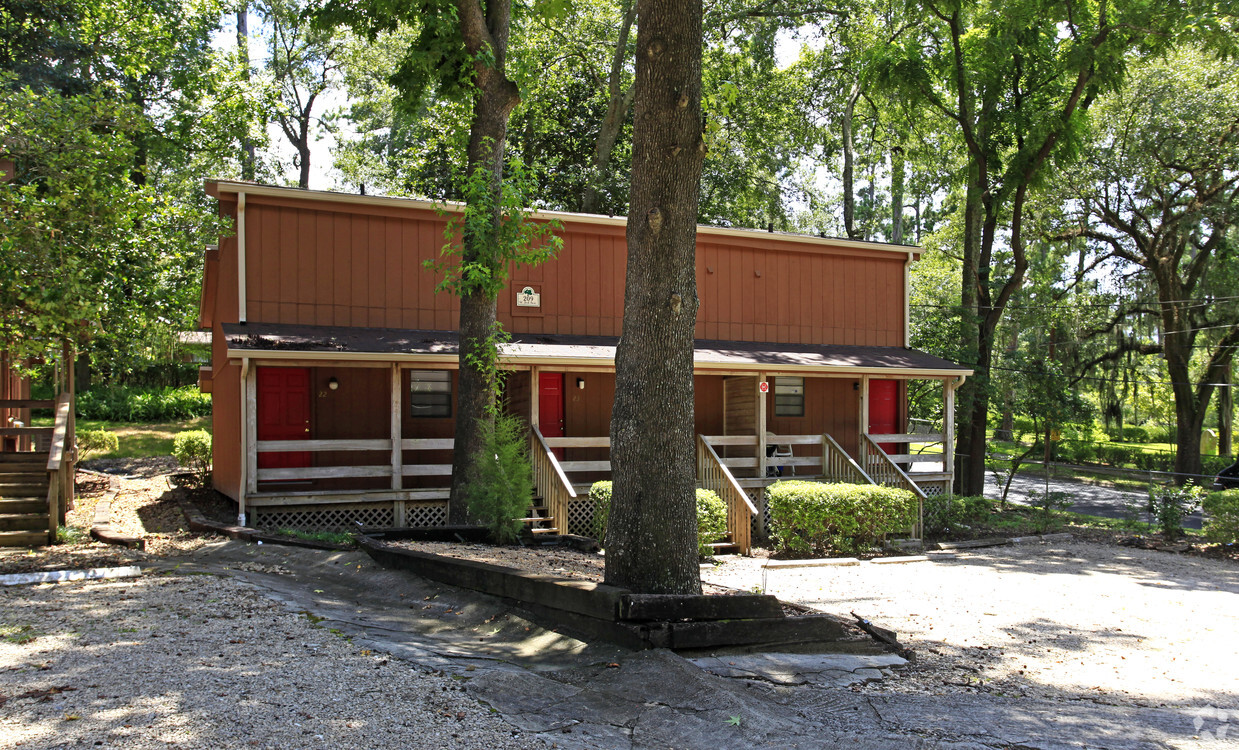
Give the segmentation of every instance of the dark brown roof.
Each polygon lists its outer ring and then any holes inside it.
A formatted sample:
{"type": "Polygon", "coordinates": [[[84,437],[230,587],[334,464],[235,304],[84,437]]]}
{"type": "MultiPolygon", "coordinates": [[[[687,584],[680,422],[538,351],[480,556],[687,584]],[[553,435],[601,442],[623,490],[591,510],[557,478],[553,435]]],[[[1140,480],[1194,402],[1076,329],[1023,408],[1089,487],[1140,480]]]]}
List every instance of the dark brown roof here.
{"type": "MultiPolygon", "coordinates": [[[[440,331],[247,323],[223,325],[229,351],[233,356],[286,357],[295,353],[304,358],[348,359],[350,355],[397,359],[454,356],[458,351],[458,337],[455,331],[440,331]]],[[[697,340],[694,359],[698,367],[710,369],[759,369],[892,370],[904,373],[926,372],[938,375],[970,375],[971,369],[923,352],[896,347],[784,344],[728,341],[697,340]]],[[[511,341],[501,347],[501,358],[511,361],[532,360],[537,362],[612,365],[618,340],[612,337],[514,334],[511,341]]]]}

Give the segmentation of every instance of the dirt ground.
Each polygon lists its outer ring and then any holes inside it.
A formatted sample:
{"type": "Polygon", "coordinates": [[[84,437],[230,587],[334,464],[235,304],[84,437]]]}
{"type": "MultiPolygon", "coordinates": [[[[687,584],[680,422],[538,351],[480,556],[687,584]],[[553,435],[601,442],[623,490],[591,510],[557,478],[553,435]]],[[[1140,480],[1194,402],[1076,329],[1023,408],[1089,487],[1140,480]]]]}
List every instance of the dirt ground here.
{"type": "MultiPolygon", "coordinates": [[[[856,688],[868,692],[939,694],[984,693],[1131,706],[1214,706],[1239,709],[1239,651],[1234,644],[1239,628],[1239,563],[1232,559],[1216,559],[1120,546],[1105,536],[1059,543],[987,548],[933,561],[839,567],[765,568],[768,557],[730,557],[702,574],[708,589],[763,590],[787,601],[847,617],[853,612],[894,631],[916,654],[916,660],[896,678],[856,688]]],[[[78,504],[69,523],[88,527],[95,501],[111,496],[114,528],[147,538],[145,552],[88,542],[34,550],[0,550],[0,573],[125,565],[194,551],[213,537],[189,532],[179,506],[187,498],[207,506],[209,514],[226,517],[230,510],[210,493],[198,493],[169,478],[170,465],[99,466],[119,474],[81,472],[78,504]]],[[[540,555],[526,551],[489,549],[460,553],[572,577],[600,577],[601,557],[558,550],[540,555]]]]}

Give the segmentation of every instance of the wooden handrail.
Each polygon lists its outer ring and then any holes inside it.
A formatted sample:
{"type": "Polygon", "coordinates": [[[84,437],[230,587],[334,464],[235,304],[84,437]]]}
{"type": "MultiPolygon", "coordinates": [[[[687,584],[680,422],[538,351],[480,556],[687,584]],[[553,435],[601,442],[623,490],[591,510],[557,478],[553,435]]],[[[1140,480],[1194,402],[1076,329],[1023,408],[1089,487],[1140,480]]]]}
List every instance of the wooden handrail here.
{"type": "Polygon", "coordinates": [[[311,452],[334,451],[389,451],[391,447],[391,439],[374,439],[370,440],[278,440],[256,441],[257,452],[311,452]]]}
{"type": "Polygon", "coordinates": [[[702,436],[711,446],[749,446],[757,444],[757,437],[752,435],[730,436],[702,436]]]}
{"type": "Polygon", "coordinates": [[[751,519],[758,513],[757,509],[726,466],[721,462],[713,448],[704,436],[697,435],[697,458],[698,478],[702,487],[718,494],[727,506],[727,527],[732,543],[744,554],[748,554],[751,548],[751,519]]]}
{"type": "Polygon", "coordinates": [[[823,448],[823,474],[834,480],[862,484],[877,484],[852,457],[843,450],[831,435],[825,433],[821,436],[823,448]]]}
{"type": "Polygon", "coordinates": [[[0,399],[0,409],[29,409],[52,408],[56,407],[56,401],[43,399],[0,399]]]}
{"type": "Polygon", "coordinates": [[[529,425],[529,459],[533,466],[533,478],[534,484],[554,522],[560,534],[568,534],[568,503],[576,498],[577,494],[555,455],[538,430],[537,425],[529,425]]]}
{"type": "Polygon", "coordinates": [[[862,441],[867,453],[866,465],[878,469],[870,475],[877,479],[879,483],[902,487],[911,491],[922,501],[927,497],[920,488],[878,445],[871,435],[862,432],[862,441]]]}
{"type": "Polygon", "coordinates": [[[564,487],[569,498],[573,498],[577,497],[576,493],[572,485],[569,481],[556,456],[550,449],[546,440],[541,434],[536,426],[531,426],[531,432],[538,445],[541,450],[541,454],[546,457],[563,487],[564,487]]]}
{"type": "Polygon", "coordinates": [[[944,442],[944,435],[936,433],[934,434],[878,434],[872,435],[877,442],[886,443],[929,443],[944,442]]]}
{"type": "Polygon", "coordinates": [[[559,437],[543,438],[544,444],[553,448],[561,447],[598,448],[610,448],[610,438],[607,436],[596,436],[592,437],[559,437]]]}
{"type": "Polygon", "coordinates": [[[66,393],[58,399],[55,411],[55,419],[47,466],[47,471],[57,471],[70,453],[66,450],[66,442],[68,435],[71,400],[66,393]]]}

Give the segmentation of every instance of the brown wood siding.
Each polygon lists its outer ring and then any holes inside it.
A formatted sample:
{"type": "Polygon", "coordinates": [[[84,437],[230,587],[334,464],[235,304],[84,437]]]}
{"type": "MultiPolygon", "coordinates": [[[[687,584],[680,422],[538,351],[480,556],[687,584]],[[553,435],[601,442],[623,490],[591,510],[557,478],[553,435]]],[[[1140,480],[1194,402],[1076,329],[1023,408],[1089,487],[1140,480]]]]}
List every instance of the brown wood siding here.
{"type": "Polygon", "coordinates": [[[516,371],[507,373],[504,382],[504,404],[506,413],[519,418],[527,425],[531,423],[531,401],[532,397],[531,386],[531,371],[516,371]]]}
{"type": "MultiPolygon", "coordinates": [[[[310,369],[311,438],[351,440],[390,438],[391,374],[387,368],[314,367],[310,369]],[[339,389],[331,390],[328,384],[332,377],[337,379],[339,389]]],[[[311,453],[313,466],[361,466],[390,465],[391,453],[386,451],[328,451],[311,453]]],[[[391,489],[391,477],[318,479],[311,482],[313,490],[366,489],[391,489]]]]}
{"type": "Polygon", "coordinates": [[[731,376],[724,379],[722,407],[724,415],[722,432],[714,434],[733,435],[756,435],[756,414],[757,404],[756,377],[738,376],[731,376]]]}
{"type": "Polygon", "coordinates": [[[694,379],[694,429],[697,435],[716,435],[723,434],[724,424],[723,408],[724,400],[724,376],[696,375],[694,379]]]}
{"type": "MultiPolygon", "coordinates": [[[[250,195],[247,209],[248,319],[261,322],[450,330],[456,326],[459,305],[452,295],[434,293],[436,275],[422,267],[425,260],[438,258],[446,219],[426,209],[344,204],[250,195]]],[[[791,343],[899,346],[903,344],[904,255],[884,251],[803,244],[759,235],[736,238],[704,237],[697,247],[698,283],[702,303],[696,331],[697,338],[791,343]]],[[[568,220],[559,231],[565,243],[558,257],[537,268],[511,268],[511,283],[498,299],[498,316],[508,329],[518,333],[619,336],[622,326],[626,247],[623,229],[568,220]],[[541,294],[541,308],[516,308],[515,292],[528,284],[541,294]]],[[[235,239],[221,245],[222,257],[236,256],[235,239]]],[[[229,285],[219,274],[219,303],[229,285]]],[[[220,203],[223,211],[235,211],[235,202],[220,203]]]]}
{"type": "MultiPolygon", "coordinates": [[[[847,451],[855,457],[858,446],[860,395],[854,386],[855,380],[848,378],[805,377],[805,417],[774,417],[773,391],[767,395],[767,431],[777,434],[792,435],[811,435],[830,434],[847,451]]],[[[794,446],[796,456],[820,455],[820,446],[794,446]]]]}
{"type": "MultiPolygon", "coordinates": [[[[409,369],[402,369],[401,385],[402,389],[402,421],[401,430],[403,439],[437,439],[454,438],[456,422],[458,387],[458,373],[454,370],[451,375],[452,389],[452,417],[413,417],[409,405],[408,395],[410,391],[411,375],[409,369]]],[[[405,465],[424,464],[452,464],[452,450],[434,451],[403,451],[401,460],[405,465]]],[[[450,475],[423,477],[405,477],[402,484],[406,488],[442,488],[450,486],[450,475]]],[[[431,368],[412,368],[416,369],[433,369],[431,368]]],[[[386,375],[388,370],[381,370],[386,375]]]]}
{"type": "Polygon", "coordinates": [[[241,369],[237,364],[228,364],[223,352],[222,336],[217,325],[213,347],[212,419],[211,424],[213,453],[212,458],[213,488],[236,501],[241,495],[241,431],[240,406],[242,398],[241,369]]]}

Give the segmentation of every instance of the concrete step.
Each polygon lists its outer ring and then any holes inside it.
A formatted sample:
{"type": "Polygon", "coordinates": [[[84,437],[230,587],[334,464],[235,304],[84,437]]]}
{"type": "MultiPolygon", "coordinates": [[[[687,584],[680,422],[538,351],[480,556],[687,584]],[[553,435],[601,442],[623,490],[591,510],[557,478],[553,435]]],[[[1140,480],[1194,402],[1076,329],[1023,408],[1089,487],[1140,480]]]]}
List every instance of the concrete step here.
{"type": "Polygon", "coordinates": [[[48,489],[48,484],[46,480],[42,484],[32,483],[0,483],[0,498],[29,498],[42,496],[46,496],[48,489]]]}
{"type": "Polygon", "coordinates": [[[0,547],[29,547],[46,546],[49,541],[49,535],[47,531],[38,532],[32,531],[0,531],[0,547]]]}
{"type": "Polygon", "coordinates": [[[0,515],[0,531],[27,531],[48,530],[49,520],[47,514],[28,513],[15,515],[0,515]]]}
{"type": "Polygon", "coordinates": [[[0,499],[0,514],[8,515],[38,513],[46,513],[47,507],[46,497],[0,499]]]}

